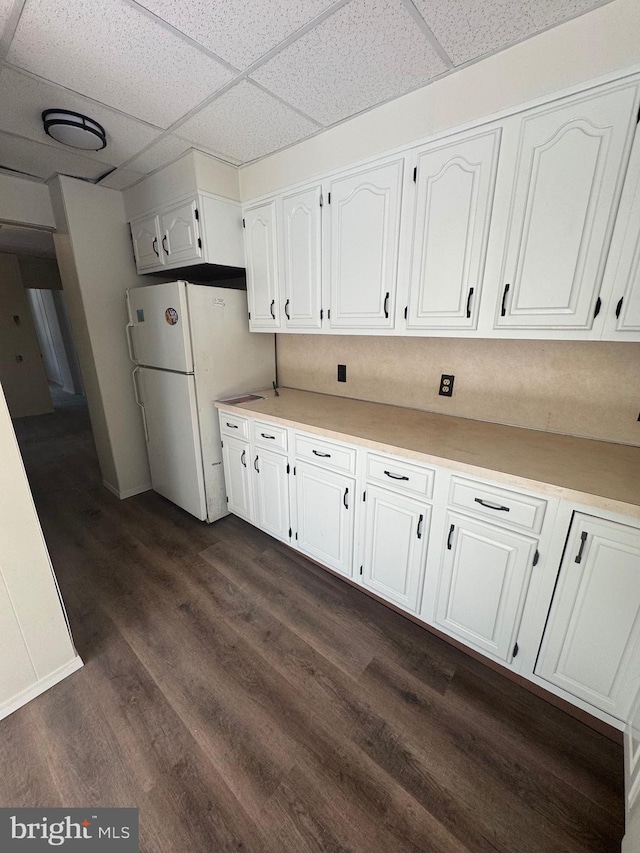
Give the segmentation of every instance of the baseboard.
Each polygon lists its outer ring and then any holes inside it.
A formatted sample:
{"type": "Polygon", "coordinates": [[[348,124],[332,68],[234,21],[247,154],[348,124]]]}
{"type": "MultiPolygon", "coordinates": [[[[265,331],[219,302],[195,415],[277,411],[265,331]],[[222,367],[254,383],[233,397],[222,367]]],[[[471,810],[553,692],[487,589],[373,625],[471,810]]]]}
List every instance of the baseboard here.
{"type": "Polygon", "coordinates": [[[0,721],[12,713],[49,689],[76,671],[83,667],[83,662],[78,655],[69,662],[29,687],[7,702],[0,706],[0,721]]]}
{"type": "Polygon", "coordinates": [[[103,479],[103,483],[104,487],[121,500],[125,499],[152,489],[152,485],[150,483],[123,491],[121,491],[107,481],[103,479]]]}

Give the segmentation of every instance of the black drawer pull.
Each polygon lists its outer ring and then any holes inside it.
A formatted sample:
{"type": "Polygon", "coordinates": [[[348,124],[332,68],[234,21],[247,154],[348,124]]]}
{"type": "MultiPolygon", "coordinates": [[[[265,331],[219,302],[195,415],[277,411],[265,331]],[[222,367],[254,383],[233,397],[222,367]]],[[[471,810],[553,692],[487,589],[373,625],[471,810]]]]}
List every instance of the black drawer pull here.
{"type": "Polygon", "coordinates": [[[261,437],[268,439],[275,440],[276,436],[270,435],[264,433],[260,433],[261,437]]]}
{"type": "Polygon", "coordinates": [[[291,320],[288,308],[290,303],[290,299],[287,299],[285,303],[284,310],[287,320],[291,320]]]}
{"type": "Polygon", "coordinates": [[[487,508],[497,511],[502,511],[509,512],[510,508],[506,506],[502,505],[493,504],[480,498],[474,498],[474,501],[487,508]]]}
{"type": "Polygon", "coordinates": [[[388,309],[390,293],[388,291],[385,296],[384,303],[384,309],[383,307],[385,318],[389,318],[389,313],[388,309]]]}
{"type": "Polygon", "coordinates": [[[152,248],[157,257],[159,257],[159,253],[157,249],[158,240],[156,236],[152,243],[152,248]]]}
{"type": "Polygon", "coordinates": [[[450,526],[447,542],[447,549],[450,550],[452,549],[452,535],[454,531],[455,527],[456,526],[452,523],[450,526]]]}
{"type": "Polygon", "coordinates": [[[575,563],[580,564],[582,559],[583,552],[588,535],[586,531],[581,532],[581,541],[579,550],[577,555],[575,558],[575,563]]]}
{"type": "Polygon", "coordinates": [[[241,463],[246,469],[246,449],[244,449],[241,455],[241,463]]]}
{"type": "Polygon", "coordinates": [[[508,293],[511,285],[507,283],[504,289],[501,307],[501,315],[502,317],[506,316],[506,301],[508,293]]]}
{"type": "Polygon", "coordinates": [[[314,449],[313,448],[312,452],[315,456],[326,458],[330,458],[332,454],[320,452],[314,449]]]}
{"type": "Polygon", "coordinates": [[[424,519],[424,515],[420,514],[418,523],[417,528],[417,538],[420,539],[422,538],[422,527],[424,519]]]}
{"type": "Polygon", "coordinates": [[[471,302],[474,291],[474,287],[471,287],[469,291],[468,296],[466,308],[466,316],[467,318],[471,318],[471,302]]]}
{"type": "Polygon", "coordinates": [[[343,498],[343,502],[345,509],[346,509],[350,508],[348,506],[347,499],[349,491],[348,486],[345,490],[343,498]]]}
{"type": "Polygon", "coordinates": [[[624,297],[625,296],[621,297],[617,304],[615,312],[616,319],[619,319],[621,313],[624,297]]]}
{"type": "Polygon", "coordinates": [[[233,424],[228,422],[226,422],[226,426],[230,428],[238,429],[239,428],[238,425],[233,424]]]}
{"type": "Polygon", "coordinates": [[[276,320],[275,319],[275,311],[274,313],[275,300],[272,300],[270,306],[270,312],[272,319],[276,320]]]}
{"type": "Polygon", "coordinates": [[[408,481],[410,477],[403,475],[398,475],[386,470],[384,470],[384,474],[388,476],[390,478],[396,480],[403,480],[408,481]]]}
{"type": "Polygon", "coordinates": [[[169,256],[170,252],[167,246],[167,237],[165,234],[162,239],[162,245],[165,252],[169,256]]]}
{"type": "Polygon", "coordinates": [[[254,467],[257,473],[260,473],[260,470],[258,466],[258,462],[259,458],[257,454],[254,461],[254,467]]]}

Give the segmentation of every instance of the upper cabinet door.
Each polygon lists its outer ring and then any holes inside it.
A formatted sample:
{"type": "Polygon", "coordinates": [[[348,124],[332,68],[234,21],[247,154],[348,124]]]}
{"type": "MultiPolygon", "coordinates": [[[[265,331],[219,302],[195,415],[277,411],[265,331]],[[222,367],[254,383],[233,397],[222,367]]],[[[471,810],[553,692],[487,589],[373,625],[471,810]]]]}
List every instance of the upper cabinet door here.
{"type": "Polygon", "coordinates": [[[155,214],[132,222],[130,226],[137,271],[143,272],[161,267],[165,262],[165,255],[161,248],[161,239],[159,218],[155,214]]]}
{"type": "Polygon", "coordinates": [[[277,239],[276,224],[276,202],[273,200],[244,210],[245,251],[247,270],[247,283],[250,318],[250,328],[254,330],[267,329],[272,330],[280,327],[280,309],[278,293],[277,239]]]}
{"type": "Polygon", "coordinates": [[[464,329],[476,328],[490,225],[501,130],[496,129],[486,133],[462,136],[430,146],[418,153],[416,175],[417,180],[412,246],[411,273],[407,327],[419,329],[439,328],[464,329]]]}
{"type": "Polygon", "coordinates": [[[199,236],[197,221],[199,216],[195,199],[170,208],[161,215],[162,248],[166,257],[165,263],[169,266],[174,266],[201,259],[202,255],[201,240],[199,236]]]}
{"type": "Polygon", "coordinates": [[[328,232],[328,265],[330,284],[330,327],[335,328],[392,328],[395,310],[403,169],[404,163],[402,159],[381,165],[368,167],[332,182],[330,186],[330,202],[329,211],[331,222],[328,232]]]}
{"type": "Polygon", "coordinates": [[[533,112],[520,119],[520,131],[501,272],[501,292],[496,304],[495,328],[590,329],[592,325],[623,175],[626,165],[637,101],[637,85],[633,83],[574,97],[533,112]]]}
{"type": "Polygon", "coordinates": [[[282,238],[284,289],[284,323],[286,328],[321,328],[321,185],[287,194],[282,197],[282,238]]]}

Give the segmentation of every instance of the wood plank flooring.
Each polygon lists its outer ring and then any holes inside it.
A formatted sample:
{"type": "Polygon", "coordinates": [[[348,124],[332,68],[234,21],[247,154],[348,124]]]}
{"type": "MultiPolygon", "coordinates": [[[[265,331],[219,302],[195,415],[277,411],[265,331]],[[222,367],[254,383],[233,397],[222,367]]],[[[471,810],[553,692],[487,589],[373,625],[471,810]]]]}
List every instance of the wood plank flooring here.
{"type": "Polygon", "coordinates": [[[0,806],[136,806],[140,808],[141,851],[164,853],[308,853],[314,851],[365,853],[556,853],[618,852],[623,830],[622,748],[232,516],[205,526],[152,492],[120,502],[102,487],[85,410],[69,402],[54,414],[18,421],[16,425],[32,488],[84,668],[1,723],[0,806]]]}

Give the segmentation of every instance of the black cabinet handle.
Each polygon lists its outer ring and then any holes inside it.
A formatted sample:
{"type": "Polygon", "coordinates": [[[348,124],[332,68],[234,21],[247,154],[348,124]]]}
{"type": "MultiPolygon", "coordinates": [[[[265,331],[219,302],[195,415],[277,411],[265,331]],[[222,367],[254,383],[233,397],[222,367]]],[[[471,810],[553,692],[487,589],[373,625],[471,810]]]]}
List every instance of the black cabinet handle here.
{"type": "Polygon", "coordinates": [[[332,454],[320,452],[313,449],[312,452],[315,456],[326,458],[330,458],[332,454]]]}
{"type": "Polygon", "coordinates": [[[291,319],[289,314],[288,307],[290,303],[290,299],[287,299],[285,303],[284,310],[287,320],[291,319]]]}
{"type": "Polygon", "coordinates": [[[384,473],[386,475],[390,478],[396,480],[403,480],[408,481],[409,477],[404,475],[400,475],[394,474],[392,472],[385,470],[384,473]]]}
{"type": "Polygon", "coordinates": [[[165,234],[162,239],[162,245],[165,252],[168,256],[170,254],[169,250],[167,247],[167,237],[165,234]]]}
{"type": "Polygon", "coordinates": [[[384,303],[384,309],[383,307],[385,318],[388,318],[389,316],[388,306],[390,294],[388,291],[385,296],[384,303]]]}
{"type": "Polygon", "coordinates": [[[270,306],[270,313],[272,317],[272,319],[275,319],[275,311],[274,313],[275,300],[272,300],[270,306]]]}
{"type": "Polygon", "coordinates": [[[269,435],[264,433],[260,433],[261,437],[262,437],[266,439],[270,439],[275,440],[276,437],[272,435],[269,435]]]}
{"type": "Polygon", "coordinates": [[[487,508],[497,511],[502,511],[509,512],[510,508],[506,506],[502,505],[493,504],[480,498],[474,498],[474,501],[478,503],[487,508]]]}
{"type": "Polygon", "coordinates": [[[246,469],[246,449],[242,451],[241,458],[241,463],[246,469]]]}
{"type": "Polygon", "coordinates": [[[350,508],[348,506],[347,499],[349,491],[348,486],[345,490],[343,498],[343,504],[346,509],[350,508]]]}
{"type": "Polygon", "coordinates": [[[152,243],[152,248],[157,257],[159,258],[159,253],[157,249],[158,240],[156,236],[152,243]]]}
{"type": "Polygon", "coordinates": [[[506,301],[508,293],[511,285],[507,283],[504,289],[501,307],[501,315],[502,317],[506,316],[506,301]]]}
{"type": "Polygon", "coordinates": [[[260,470],[258,466],[258,460],[259,458],[257,454],[254,461],[254,467],[257,473],[260,473],[260,470]]]}
{"type": "Polygon", "coordinates": [[[420,514],[418,523],[417,528],[417,538],[420,539],[422,538],[422,527],[424,519],[424,515],[420,514]]]}
{"type": "Polygon", "coordinates": [[[471,318],[471,302],[474,291],[474,287],[471,287],[469,291],[468,296],[466,308],[466,316],[467,318],[471,318]]]}
{"type": "Polygon", "coordinates": [[[581,541],[578,553],[575,559],[575,563],[580,564],[582,559],[583,552],[588,535],[586,531],[581,532],[581,541]]]}
{"type": "Polygon", "coordinates": [[[226,422],[226,426],[230,428],[238,429],[238,425],[233,424],[228,422],[226,422]]]}
{"type": "Polygon", "coordinates": [[[615,313],[616,318],[619,319],[622,308],[624,296],[622,297],[621,297],[617,304],[616,308],[615,313]]]}
{"type": "Polygon", "coordinates": [[[447,549],[450,550],[452,549],[452,535],[454,531],[455,527],[456,526],[452,523],[450,526],[447,542],[447,549]]]}

